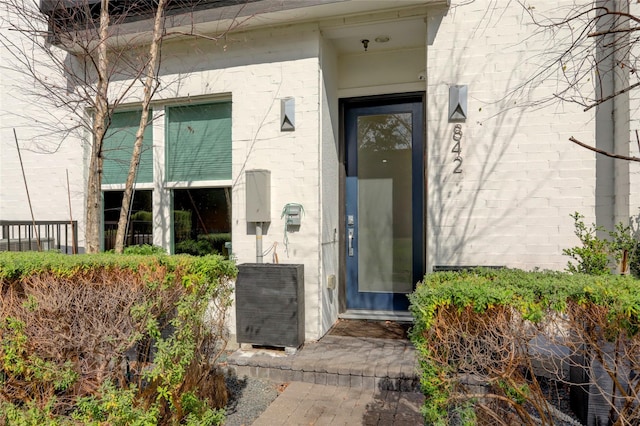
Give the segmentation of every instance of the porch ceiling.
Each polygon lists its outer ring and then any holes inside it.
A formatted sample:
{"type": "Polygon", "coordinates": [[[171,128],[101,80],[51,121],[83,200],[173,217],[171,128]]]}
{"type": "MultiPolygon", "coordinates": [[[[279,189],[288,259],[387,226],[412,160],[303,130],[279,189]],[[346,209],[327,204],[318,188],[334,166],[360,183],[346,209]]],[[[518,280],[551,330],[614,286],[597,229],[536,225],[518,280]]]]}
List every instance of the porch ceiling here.
{"type": "Polygon", "coordinates": [[[322,30],[324,37],[333,41],[332,42],[340,55],[361,53],[365,51],[362,40],[369,40],[367,51],[397,50],[424,46],[426,42],[426,25],[423,17],[415,17],[391,21],[380,22],[349,26],[324,28],[322,30]]]}

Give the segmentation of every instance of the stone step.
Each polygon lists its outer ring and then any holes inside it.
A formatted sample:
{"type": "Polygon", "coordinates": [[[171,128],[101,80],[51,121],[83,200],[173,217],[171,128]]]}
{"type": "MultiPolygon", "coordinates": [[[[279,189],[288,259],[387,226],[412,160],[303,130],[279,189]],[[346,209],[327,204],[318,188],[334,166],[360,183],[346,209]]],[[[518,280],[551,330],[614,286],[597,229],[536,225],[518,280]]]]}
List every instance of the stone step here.
{"type": "Polygon", "coordinates": [[[239,377],[247,376],[265,378],[280,382],[301,382],[348,387],[409,392],[419,391],[419,381],[417,373],[417,363],[415,349],[408,340],[345,337],[341,336],[325,336],[320,341],[307,343],[300,350],[288,355],[282,350],[253,347],[252,349],[235,351],[227,360],[230,367],[234,369],[239,377]]]}

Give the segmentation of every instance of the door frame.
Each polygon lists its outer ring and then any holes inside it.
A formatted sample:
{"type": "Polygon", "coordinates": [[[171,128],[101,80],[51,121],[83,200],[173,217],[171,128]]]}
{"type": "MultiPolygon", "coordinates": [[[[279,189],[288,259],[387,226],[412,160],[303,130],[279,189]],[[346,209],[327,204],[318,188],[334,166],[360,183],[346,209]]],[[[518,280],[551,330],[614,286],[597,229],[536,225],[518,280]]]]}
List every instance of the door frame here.
{"type": "Polygon", "coordinates": [[[421,188],[412,188],[412,191],[422,191],[422,205],[417,207],[421,210],[421,236],[422,244],[420,248],[421,268],[415,275],[425,276],[426,268],[426,257],[427,235],[426,210],[427,197],[426,190],[427,185],[426,162],[427,143],[426,134],[426,92],[414,92],[369,96],[339,99],[339,144],[338,148],[339,166],[339,270],[339,316],[344,317],[350,317],[384,319],[396,319],[405,317],[401,311],[348,311],[347,306],[346,234],[346,193],[345,189],[346,177],[346,143],[345,112],[347,108],[358,107],[379,106],[397,103],[422,102],[422,162],[423,166],[421,184],[421,188]]]}

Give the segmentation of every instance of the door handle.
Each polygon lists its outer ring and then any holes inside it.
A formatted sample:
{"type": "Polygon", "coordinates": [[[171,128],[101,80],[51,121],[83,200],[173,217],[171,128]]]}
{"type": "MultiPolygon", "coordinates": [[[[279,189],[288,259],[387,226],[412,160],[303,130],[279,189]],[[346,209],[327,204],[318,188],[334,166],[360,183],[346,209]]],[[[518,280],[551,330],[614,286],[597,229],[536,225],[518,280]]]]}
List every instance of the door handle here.
{"type": "Polygon", "coordinates": [[[349,229],[348,232],[348,256],[353,256],[354,254],[353,243],[354,235],[354,231],[353,229],[349,229]]]}

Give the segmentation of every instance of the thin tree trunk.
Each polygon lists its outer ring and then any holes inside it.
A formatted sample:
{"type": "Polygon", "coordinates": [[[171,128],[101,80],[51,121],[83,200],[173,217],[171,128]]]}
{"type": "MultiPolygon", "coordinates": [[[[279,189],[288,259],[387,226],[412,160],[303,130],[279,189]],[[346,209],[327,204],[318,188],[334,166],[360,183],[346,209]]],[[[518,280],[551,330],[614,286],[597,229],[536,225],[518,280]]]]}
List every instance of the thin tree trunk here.
{"type": "Polygon", "coordinates": [[[144,131],[147,125],[150,106],[150,102],[156,87],[156,74],[159,63],[160,55],[160,46],[163,34],[163,29],[164,11],[167,0],[158,0],[157,9],[154,22],[153,35],[149,50],[149,59],[147,65],[147,69],[146,78],[143,89],[143,93],[142,110],[139,127],[136,133],[136,137],[123,197],[118,224],[115,245],[115,253],[122,253],[124,248],[124,241],[126,236],[127,226],[136,176],[143,144],[144,131]]]}
{"type": "Polygon", "coordinates": [[[107,73],[108,69],[107,42],[109,30],[109,0],[101,0],[101,6],[98,44],[97,81],[95,105],[95,114],[93,118],[93,142],[91,146],[91,154],[87,190],[87,211],[85,236],[86,240],[86,252],[91,253],[96,253],[100,251],[101,201],[101,190],[103,159],[102,154],[102,148],[106,127],[106,121],[109,115],[108,106],[108,80],[107,73]]]}

